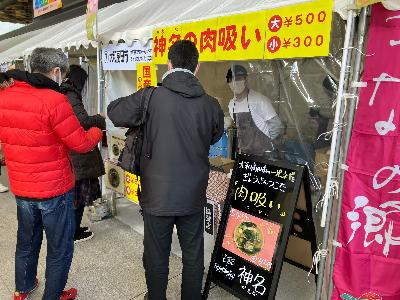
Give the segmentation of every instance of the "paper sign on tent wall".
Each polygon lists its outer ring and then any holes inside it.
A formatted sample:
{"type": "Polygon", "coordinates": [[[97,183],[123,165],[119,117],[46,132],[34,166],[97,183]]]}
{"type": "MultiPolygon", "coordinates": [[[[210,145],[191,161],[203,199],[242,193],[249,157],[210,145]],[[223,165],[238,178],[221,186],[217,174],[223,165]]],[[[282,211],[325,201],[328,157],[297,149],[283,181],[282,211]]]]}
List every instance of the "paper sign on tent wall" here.
{"type": "Polygon", "coordinates": [[[333,6],[333,1],[329,0],[303,4],[269,11],[267,13],[266,24],[267,28],[266,30],[265,59],[308,57],[327,56],[329,52],[331,29],[333,6]]]}
{"type": "Polygon", "coordinates": [[[123,44],[119,44],[115,45],[111,44],[106,46],[102,48],[102,62],[104,70],[136,70],[138,63],[142,63],[151,62],[152,58],[152,42],[150,41],[147,45],[143,46],[140,42],[135,42],[130,46],[123,44]]]}
{"type": "Polygon", "coordinates": [[[137,64],[137,90],[139,90],[143,88],[148,86],[152,86],[156,87],[157,86],[157,82],[156,69],[155,65],[151,63],[139,63],[141,64],[137,64]]]}
{"type": "Polygon", "coordinates": [[[140,177],[137,176],[128,172],[125,172],[125,194],[124,196],[128,199],[138,204],[139,202],[138,193],[138,189],[141,189],[140,177]]]}
{"type": "Polygon", "coordinates": [[[62,7],[62,1],[60,0],[34,0],[33,3],[34,18],[45,14],[60,8],[62,7]]]}

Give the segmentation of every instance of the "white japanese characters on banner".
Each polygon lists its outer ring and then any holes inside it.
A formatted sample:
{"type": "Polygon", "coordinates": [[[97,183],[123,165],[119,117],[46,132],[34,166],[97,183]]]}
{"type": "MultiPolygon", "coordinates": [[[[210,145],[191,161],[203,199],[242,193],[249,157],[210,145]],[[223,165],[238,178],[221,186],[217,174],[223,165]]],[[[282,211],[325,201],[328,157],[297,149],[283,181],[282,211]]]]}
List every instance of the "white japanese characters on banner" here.
{"type": "Polygon", "coordinates": [[[104,70],[136,70],[137,63],[151,62],[152,58],[152,42],[150,41],[144,46],[139,42],[135,42],[130,46],[123,44],[118,44],[116,45],[112,44],[105,46],[102,50],[102,61],[104,70]]]}
{"type": "Polygon", "coordinates": [[[334,271],[334,291],[331,300],[348,299],[400,299],[400,289],[396,288],[400,272],[400,197],[400,174],[399,133],[400,119],[398,102],[400,98],[399,86],[400,82],[399,62],[400,30],[400,16],[398,12],[386,10],[380,3],[372,7],[371,23],[368,34],[367,56],[364,68],[362,81],[366,83],[361,90],[346,163],[348,167],[344,177],[343,201],[338,241],[342,246],[337,248],[334,271]]]}

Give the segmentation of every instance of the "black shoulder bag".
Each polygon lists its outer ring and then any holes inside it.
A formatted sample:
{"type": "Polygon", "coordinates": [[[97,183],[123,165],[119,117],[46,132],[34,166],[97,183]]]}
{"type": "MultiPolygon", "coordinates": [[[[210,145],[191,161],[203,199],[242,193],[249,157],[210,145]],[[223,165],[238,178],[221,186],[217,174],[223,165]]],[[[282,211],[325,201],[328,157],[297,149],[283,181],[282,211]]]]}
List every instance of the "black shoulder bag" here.
{"type": "Polygon", "coordinates": [[[145,128],[147,112],[151,97],[156,87],[147,87],[142,90],[140,108],[144,109],[143,110],[142,117],[139,125],[133,128],[129,128],[125,135],[126,137],[125,144],[124,148],[119,157],[119,166],[123,169],[128,172],[140,176],[140,159],[142,151],[144,138],[145,134],[145,128]]]}

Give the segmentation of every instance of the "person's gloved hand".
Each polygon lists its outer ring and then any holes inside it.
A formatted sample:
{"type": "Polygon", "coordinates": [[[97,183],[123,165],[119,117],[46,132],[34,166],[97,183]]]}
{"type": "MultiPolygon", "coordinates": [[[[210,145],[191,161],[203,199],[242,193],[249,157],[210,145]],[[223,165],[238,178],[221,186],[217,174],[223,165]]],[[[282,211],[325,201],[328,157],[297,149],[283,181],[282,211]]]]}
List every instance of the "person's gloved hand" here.
{"type": "Polygon", "coordinates": [[[96,123],[96,127],[97,127],[102,130],[105,130],[106,128],[106,123],[105,118],[103,114],[98,114],[97,117],[96,123]]]}

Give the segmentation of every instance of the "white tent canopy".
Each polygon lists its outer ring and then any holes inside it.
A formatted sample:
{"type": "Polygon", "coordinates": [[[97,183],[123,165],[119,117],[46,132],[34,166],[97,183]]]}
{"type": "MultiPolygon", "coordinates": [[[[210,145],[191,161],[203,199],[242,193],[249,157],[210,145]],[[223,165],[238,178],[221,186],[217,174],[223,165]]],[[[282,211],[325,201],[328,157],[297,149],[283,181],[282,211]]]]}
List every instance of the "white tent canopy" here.
{"type": "MultiPolygon", "coordinates": [[[[111,41],[116,42],[122,39],[129,43],[139,39],[144,45],[152,36],[153,28],[161,27],[229,15],[269,9],[306,2],[311,0],[222,0],[218,1],[212,0],[171,0],[167,1],[159,0],[150,1],[142,0],[130,0],[101,9],[98,14],[98,33],[102,42],[107,43],[111,41]]],[[[86,37],[86,16],[84,15],[52,26],[5,40],[0,42],[0,63],[9,61],[30,53],[36,47],[47,47],[66,48],[83,46],[87,47],[92,43],[95,47],[95,42],[90,42],[86,37]]],[[[338,10],[352,0],[336,0],[338,10]]]]}

